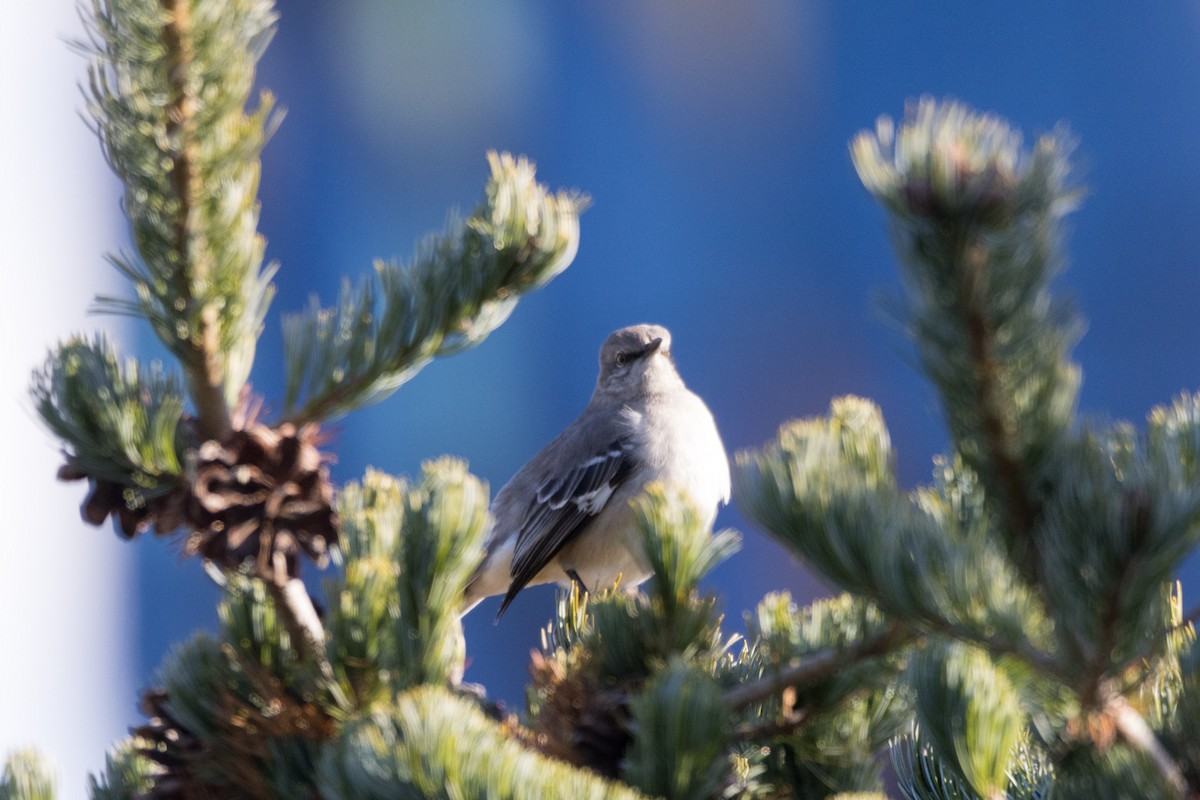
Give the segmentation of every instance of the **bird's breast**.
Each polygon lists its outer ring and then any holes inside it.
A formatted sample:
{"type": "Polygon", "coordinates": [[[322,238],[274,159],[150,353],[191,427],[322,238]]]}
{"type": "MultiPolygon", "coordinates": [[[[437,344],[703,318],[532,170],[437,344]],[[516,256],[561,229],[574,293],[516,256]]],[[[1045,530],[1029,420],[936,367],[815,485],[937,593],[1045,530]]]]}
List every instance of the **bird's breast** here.
{"type": "Polygon", "coordinates": [[[644,416],[639,434],[647,458],[648,480],[657,480],[679,487],[689,494],[709,523],[714,519],[718,505],[728,501],[730,494],[730,475],[727,455],[711,414],[700,399],[689,392],[680,402],[662,405],[671,413],[658,413],[657,418],[644,416]]]}

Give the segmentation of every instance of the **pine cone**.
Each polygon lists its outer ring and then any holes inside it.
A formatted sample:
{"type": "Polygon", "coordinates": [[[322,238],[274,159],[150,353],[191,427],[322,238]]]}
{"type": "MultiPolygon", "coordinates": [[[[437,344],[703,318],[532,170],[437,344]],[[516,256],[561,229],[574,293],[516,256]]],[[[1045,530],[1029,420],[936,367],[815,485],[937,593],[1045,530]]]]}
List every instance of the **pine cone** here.
{"type": "Polygon", "coordinates": [[[232,570],[248,559],[256,559],[259,576],[280,584],[299,575],[298,556],[302,553],[322,567],[326,563],[328,546],[338,539],[332,493],[325,456],[318,450],[319,436],[315,424],[299,428],[287,423],[275,429],[254,422],[217,440],[210,440],[199,446],[186,513],[192,531],[184,545],[188,555],[200,555],[232,570]]]}
{"type": "Polygon", "coordinates": [[[530,668],[534,690],[543,696],[543,704],[534,722],[535,744],[545,753],[573,764],[588,768],[606,777],[619,777],[621,764],[632,737],[628,729],[628,691],[622,687],[606,688],[587,670],[575,670],[573,675],[553,656],[548,657],[534,651],[530,668]]]}
{"type": "Polygon", "coordinates": [[[182,487],[154,496],[147,497],[143,491],[104,479],[92,478],[80,469],[68,463],[59,469],[58,478],[64,481],[90,479],[90,491],[81,508],[81,515],[86,522],[99,526],[111,515],[124,538],[131,538],[153,527],[160,533],[170,533],[183,525],[186,494],[182,487]]]}
{"type": "Polygon", "coordinates": [[[155,777],[153,786],[147,794],[147,800],[184,800],[205,795],[196,788],[198,784],[191,765],[207,756],[207,748],[173,718],[169,711],[166,693],[160,689],[149,689],[142,694],[141,709],[148,717],[148,722],[130,731],[137,737],[145,741],[145,745],[138,748],[140,754],[159,765],[163,771],[155,777]]]}
{"type": "Polygon", "coordinates": [[[144,690],[140,707],[149,720],[131,731],[138,740],[138,752],[161,767],[151,788],[141,800],[211,800],[218,797],[233,800],[273,800],[279,796],[269,777],[275,743],[329,741],[336,726],[317,701],[300,699],[262,666],[245,659],[235,664],[230,650],[232,672],[227,677],[240,673],[246,682],[235,689],[228,685],[200,698],[192,697],[190,711],[196,714],[198,698],[202,705],[200,728],[191,732],[172,715],[172,699],[164,689],[144,690]]]}

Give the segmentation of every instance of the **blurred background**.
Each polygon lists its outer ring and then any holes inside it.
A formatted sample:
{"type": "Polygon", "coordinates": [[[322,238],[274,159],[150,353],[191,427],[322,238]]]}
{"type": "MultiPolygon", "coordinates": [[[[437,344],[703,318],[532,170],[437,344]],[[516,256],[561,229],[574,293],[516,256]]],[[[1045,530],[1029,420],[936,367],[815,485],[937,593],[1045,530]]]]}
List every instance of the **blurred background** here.
{"type": "MultiPolygon", "coordinates": [[[[450,207],[469,212],[482,196],[488,148],[526,154],[538,164],[540,181],[592,195],[575,264],[546,288],[522,301],[511,320],[474,351],[434,363],[386,402],[345,418],[335,426],[336,480],[356,479],[367,466],[410,475],[441,453],[462,456],[495,490],[580,412],[593,389],[598,345],[612,329],[643,321],[667,325],[683,378],[711,406],[730,452],[762,444],[789,418],[823,413],[834,395],[871,396],[885,411],[905,486],[924,482],[946,439],[935,395],[907,358],[910,350],[875,302],[898,286],[883,215],[855,178],[846,143],[880,114],[902,116],[906,98],[948,95],[1002,115],[1032,138],[1064,121],[1080,142],[1076,159],[1089,196],[1072,221],[1061,291],[1074,298],[1089,327],[1074,355],[1085,371],[1080,408],[1091,417],[1140,421],[1152,406],[1199,386],[1200,210],[1200,5],[1193,1],[964,4],[945,2],[886,4],[840,0],[668,3],[442,2],[288,0],[259,76],[289,113],[264,155],[260,228],[281,268],[252,383],[276,410],[281,402],[279,314],[304,306],[313,292],[329,305],[343,276],[361,277],[375,258],[407,259],[420,237],[442,228],[450,207]]],[[[117,187],[77,113],[84,62],[62,43],[82,33],[70,0],[23,0],[4,9],[0,74],[10,115],[0,139],[4,187],[0,227],[11,288],[4,294],[3,419],[11,498],[20,508],[5,534],[0,577],[0,750],[36,744],[58,765],[64,797],[83,796],[84,772],[101,767],[104,748],[139,718],[135,699],[171,646],[199,627],[215,628],[215,591],[196,562],[180,562],[173,545],[148,539],[129,545],[77,522],[83,486],[55,484],[56,447],[34,422],[25,387],[53,341],[75,331],[110,325],[129,354],[162,356],[147,328],[84,316],[93,293],[119,287],[102,254],[126,246],[117,187]]],[[[552,609],[552,588],[525,591],[497,626],[493,599],[467,617],[468,678],[520,709],[528,655],[552,609]]],[[[828,591],[730,506],[717,522],[744,532],[744,549],[711,577],[733,631],[766,590],[789,589],[803,602],[828,591]]],[[[1200,598],[1200,561],[1193,557],[1182,572],[1188,609],[1200,598]]]]}

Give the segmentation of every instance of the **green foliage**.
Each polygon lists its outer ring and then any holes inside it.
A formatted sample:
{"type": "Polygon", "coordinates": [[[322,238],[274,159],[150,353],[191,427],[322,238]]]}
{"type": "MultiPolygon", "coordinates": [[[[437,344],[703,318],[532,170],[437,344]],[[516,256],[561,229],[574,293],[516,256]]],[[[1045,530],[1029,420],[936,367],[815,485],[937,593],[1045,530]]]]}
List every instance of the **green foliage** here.
{"type": "Polygon", "coordinates": [[[79,338],[68,341],[51,354],[42,370],[34,375],[32,393],[39,415],[66,447],[68,466],[80,473],[119,484],[144,497],[152,497],[171,489],[181,479],[181,462],[186,442],[181,423],[183,396],[176,380],[156,364],[145,370],[132,359],[121,360],[105,338],[97,335],[91,342],[79,338]]]}
{"type": "Polygon", "coordinates": [[[729,530],[714,533],[705,526],[695,506],[688,502],[680,489],[652,483],[646,487],[645,493],[634,501],[636,520],[647,558],[656,578],[652,588],[652,596],[660,602],[665,612],[671,614],[688,603],[698,591],[700,580],[718,564],[724,561],[740,549],[740,538],[736,532],[729,530]]]}
{"type": "MultiPolygon", "coordinates": [[[[892,761],[897,777],[898,787],[906,800],[985,800],[955,770],[937,757],[931,747],[921,741],[919,734],[911,734],[897,740],[892,749],[892,761]]],[[[1045,800],[1049,795],[1053,781],[1053,770],[1045,753],[1027,739],[1017,745],[1005,791],[997,795],[1010,800],[1045,800]]]]}
{"type": "MultiPolygon", "coordinates": [[[[1130,427],[1117,425],[1105,430],[1085,430],[1064,443],[1057,458],[1063,464],[1036,534],[1046,580],[1043,587],[1056,617],[1063,646],[1075,668],[1119,669],[1125,664],[1163,649],[1167,594],[1163,591],[1177,566],[1200,538],[1200,488],[1174,477],[1179,461],[1169,446],[1148,446],[1130,427]]],[[[1166,438],[1152,433],[1150,441],[1166,438]]]]}
{"type": "Polygon", "coordinates": [[[1076,206],[1079,192],[1070,185],[1070,139],[1062,133],[1040,137],[1030,154],[1021,151],[1021,136],[998,117],[976,113],[959,104],[924,98],[912,106],[898,131],[891,118],[881,117],[874,133],[859,133],[852,145],[853,160],[864,186],[893,213],[892,228],[905,284],[904,319],[924,370],[939,391],[956,452],[979,476],[1005,522],[1006,540],[1019,561],[1029,556],[1026,538],[1037,509],[1037,489],[1063,436],[1070,430],[1080,373],[1066,358],[1081,329],[1069,307],[1049,294],[1049,281],[1058,270],[1062,217],[1076,206]]]}
{"type": "MultiPolygon", "coordinates": [[[[137,750],[164,768],[156,781],[185,786],[206,796],[257,799],[292,795],[310,785],[321,741],[328,736],[332,725],[326,710],[333,705],[328,696],[310,687],[312,682],[290,676],[286,682],[251,655],[265,650],[261,642],[220,642],[200,634],[170,655],[157,676],[162,689],[146,699],[153,714],[148,723],[134,732],[143,740],[137,750]]],[[[271,633],[270,623],[263,630],[271,633]]]]}
{"type": "Polygon", "coordinates": [[[239,573],[227,577],[224,595],[218,607],[222,639],[236,655],[237,661],[302,695],[312,697],[320,688],[317,665],[305,662],[303,651],[285,626],[278,607],[279,596],[272,594],[267,581],[239,573]]]}
{"type": "Polygon", "coordinates": [[[791,423],[762,451],[738,453],[734,492],[746,512],[837,585],[874,602],[889,618],[926,638],[908,673],[922,734],[921,759],[907,783],[912,797],[1029,796],[1041,793],[1054,772],[1054,797],[1117,796],[1177,796],[1186,778],[1186,757],[1174,763],[1162,742],[1181,751],[1178,715],[1188,702],[1179,663],[1179,603],[1164,587],[1199,537],[1197,455],[1200,451],[1198,398],[1185,396],[1151,413],[1145,435],[1127,425],[1081,426],[1074,417],[1079,371],[1068,360],[1079,326],[1066,304],[1052,296],[1048,287],[1060,264],[1062,218],[1077,203],[1067,158],[1071,145],[1061,133],[1040,138],[1030,154],[1021,151],[1019,135],[1000,119],[926,99],[914,105],[899,128],[887,117],[851,147],[863,183],[888,208],[904,278],[903,316],[923,368],[939,391],[952,439],[952,454],[936,463],[933,484],[904,497],[895,487],[888,433],[875,406],[853,398],[834,401],[828,418],[791,423]]]}
{"type": "Polygon", "coordinates": [[[276,14],[269,0],[161,3],[157,0],[91,0],[90,33],[89,108],[110,165],[125,185],[123,208],[130,222],[136,253],[111,257],[113,262],[134,284],[137,300],[100,299],[101,309],[145,316],[163,343],[187,366],[191,377],[204,372],[232,405],[250,371],[257,337],[273,291],[269,281],[275,268],[262,269],[264,241],[257,233],[259,154],[278,118],[269,94],[261,94],[256,112],[244,112],[253,87],[256,63],[274,31],[276,14]]]}
{"type": "Polygon", "coordinates": [[[155,778],[162,771],[154,763],[139,753],[134,740],[130,739],[119,743],[106,756],[104,773],[98,778],[94,776],[89,776],[89,796],[94,800],[136,800],[146,795],[153,786],[155,778]]]}
{"type": "Polygon", "coordinates": [[[1163,685],[1156,694],[1164,700],[1162,727],[1165,742],[1173,757],[1177,759],[1190,787],[1200,785],[1200,648],[1191,627],[1181,628],[1186,634],[1180,648],[1174,671],[1168,673],[1163,685]]]}
{"type": "Polygon", "coordinates": [[[466,587],[480,559],[487,518],[488,486],[467,472],[464,463],[449,458],[425,464],[421,483],[407,494],[397,551],[394,556],[400,572],[397,635],[398,654],[397,677],[400,686],[444,682],[463,671],[465,647],[458,609],[466,587]]]}
{"type": "MultiPolygon", "coordinates": [[[[740,549],[740,536],[730,529],[714,533],[703,523],[696,508],[679,489],[652,483],[634,503],[635,518],[647,559],[656,576],[649,589],[649,615],[633,615],[648,622],[645,632],[650,654],[661,659],[676,652],[692,658],[699,651],[710,650],[719,642],[719,619],[715,618],[713,599],[700,596],[699,582],[713,569],[740,549]]],[[[621,635],[614,632],[608,638],[617,639],[621,635]]]]}
{"type": "Polygon", "coordinates": [[[699,581],[714,567],[738,549],[741,540],[733,530],[713,534],[702,525],[699,515],[689,498],[678,490],[652,484],[634,503],[635,517],[648,561],[659,571],[646,596],[618,591],[602,595],[590,603],[592,655],[600,662],[600,673],[614,680],[648,675],[661,668],[674,656],[707,664],[711,670],[726,648],[720,632],[720,620],[712,596],[700,596],[699,581]]]}
{"type": "Polygon", "coordinates": [[[398,695],[390,708],[381,708],[351,723],[328,750],[318,765],[317,786],[320,796],[333,800],[363,800],[399,798],[421,800],[472,798],[514,799],[569,798],[573,800],[615,800],[642,797],[637,792],[546,757],[509,738],[468,701],[434,687],[418,687],[398,695]]]}
{"type": "MultiPolygon", "coordinates": [[[[800,700],[789,716],[795,720],[788,731],[761,736],[763,743],[758,758],[764,769],[760,783],[787,792],[787,796],[823,798],[841,792],[881,792],[884,786],[882,770],[877,754],[895,733],[909,724],[911,711],[903,697],[897,694],[895,685],[879,687],[868,684],[859,691],[847,695],[822,697],[819,704],[805,705],[800,700]]],[[[779,718],[781,711],[766,711],[765,719],[779,718]]],[[[819,687],[812,687],[805,695],[821,694],[819,687]]]]}
{"type": "MultiPolygon", "coordinates": [[[[792,796],[824,797],[833,792],[882,790],[881,772],[873,756],[877,751],[911,724],[911,709],[902,682],[904,650],[875,658],[846,658],[834,667],[802,680],[786,681],[789,688],[744,711],[740,731],[761,731],[752,739],[765,743],[756,757],[764,770],[760,783],[789,787],[792,796]],[[783,725],[773,725],[769,720],[783,720],[783,725]]],[[[748,646],[732,672],[739,683],[782,675],[793,666],[800,669],[888,634],[891,623],[871,604],[849,594],[816,602],[805,608],[798,607],[787,593],[771,593],[746,618],[748,646]]]]}
{"type": "Polygon", "coordinates": [[[1171,786],[1144,752],[1119,742],[1101,751],[1092,747],[1082,747],[1071,751],[1056,761],[1056,776],[1051,796],[1052,800],[1126,800],[1130,798],[1167,798],[1180,796],[1175,787],[1171,786]]]}
{"type": "Polygon", "coordinates": [[[983,797],[995,797],[1008,783],[1007,777],[1013,753],[1024,732],[1024,713],[1017,690],[1004,672],[980,649],[957,644],[938,646],[931,644],[922,649],[912,663],[911,674],[917,717],[921,732],[944,762],[949,766],[983,797]]]}
{"type": "Polygon", "coordinates": [[[342,563],[342,576],[327,583],[326,596],[331,606],[327,624],[329,658],[337,678],[347,693],[365,706],[389,691],[388,675],[383,665],[396,663],[393,617],[398,607],[398,567],[392,556],[397,546],[404,514],[405,482],[369,469],[362,480],[345,485],[339,494],[338,509],[342,532],[341,551],[333,553],[342,563]]]}
{"type": "MultiPolygon", "coordinates": [[[[891,623],[875,606],[851,594],[819,600],[803,608],[798,607],[787,592],[767,594],[752,614],[746,614],[747,639],[754,647],[744,659],[758,675],[778,673],[790,664],[802,664],[811,657],[847,649],[868,640],[885,635],[891,623]]],[[[841,704],[857,695],[886,694],[894,707],[886,719],[875,720],[881,725],[867,737],[872,750],[892,739],[909,720],[907,705],[892,698],[900,689],[897,681],[904,663],[902,654],[847,664],[826,677],[795,687],[791,705],[813,715],[836,711],[841,704]]]]}
{"type": "Polygon", "coordinates": [[[895,489],[890,444],[877,407],[867,401],[848,397],[834,400],[828,421],[813,419],[793,422],[781,428],[777,440],[761,452],[742,451],[735,455],[734,493],[745,512],[816,566],[852,591],[864,591],[872,581],[865,548],[848,545],[844,537],[861,529],[861,537],[873,537],[880,524],[900,510],[899,497],[895,489]],[[827,524],[839,527],[826,533],[827,524]]]}
{"type": "Polygon", "coordinates": [[[798,729],[796,734],[774,744],[771,749],[768,774],[775,785],[790,786],[793,796],[820,797],[843,792],[877,792],[883,789],[882,767],[876,756],[880,746],[873,735],[878,728],[878,718],[888,713],[888,707],[876,705],[880,699],[888,701],[888,695],[872,698],[852,698],[836,709],[825,713],[798,729]]]}
{"type": "Polygon", "coordinates": [[[555,620],[543,633],[543,654],[534,656],[533,685],[528,691],[530,729],[559,757],[606,775],[620,776],[646,791],[674,797],[706,796],[715,791],[757,792],[758,766],[727,741],[732,717],[722,687],[732,673],[731,640],[722,635],[713,597],[702,592],[698,582],[737,547],[738,537],[731,531],[713,536],[702,524],[692,502],[682,493],[669,487],[652,486],[634,502],[636,520],[649,561],[660,571],[645,595],[617,588],[583,599],[575,588],[560,594],[555,620]]]}
{"type": "Polygon", "coordinates": [[[944,463],[938,464],[939,482],[906,498],[895,487],[889,438],[878,408],[868,401],[847,396],[833,401],[829,418],[803,420],[783,426],[776,440],[761,451],[741,451],[735,456],[734,493],[745,512],[818,570],[846,590],[870,598],[888,613],[938,631],[950,630],[965,637],[1013,648],[1028,639],[1036,644],[1044,641],[1043,614],[1033,593],[980,528],[989,523],[981,518],[982,490],[970,474],[956,473],[944,463]]]}
{"type": "Polygon", "coordinates": [[[1148,417],[1148,451],[1164,474],[1160,476],[1173,488],[1195,484],[1200,478],[1200,394],[1185,394],[1177,397],[1170,406],[1160,406],[1152,409],[1148,417]]]}
{"type": "Polygon", "coordinates": [[[566,653],[587,637],[590,621],[588,612],[589,594],[581,590],[577,582],[573,582],[557,593],[553,619],[541,631],[541,646],[543,651],[548,652],[560,651],[566,653]]]}
{"type": "Polygon", "coordinates": [[[462,673],[465,655],[459,612],[463,592],[481,556],[488,501],[486,485],[468,473],[464,463],[448,458],[424,464],[422,481],[414,486],[379,472],[369,471],[361,482],[346,485],[339,499],[339,512],[345,536],[345,576],[328,589],[334,605],[330,627],[331,660],[346,689],[364,703],[391,684],[397,689],[424,683],[440,684],[462,673]]]}
{"type": "Polygon", "coordinates": [[[797,606],[788,592],[774,592],[766,595],[753,612],[746,615],[747,637],[756,643],[759,658],[764,662],[777,667],[791,660],[834,648],[844,648],[868,638],[884,633],[889,623],[879,609],[859,597],[849,594],[818,600],[804,608],[797,606]]]}
{"type": "Polygon", "coordinates": [[[649,794],[675,800],[702,800],[713,795],[720,785],[728,769],[724,755],[729,726],[729,717],[720,689],[711,676],[679,659],[673,659],[668,666],[651,680],[643,692],[631,701],[631,726],[633,740],[626,754],[623,778],[632,785],[649,794]]]}
{"type": "Polygon", "coordinates": [[[8,755],[5,761],[3,770],[0,774],[0,800],[54,800],[55,796],[54,782],[48,767],[39,755],[30,751],[19,751],[8,755]]]}
{"type": "Polygon", "coordinates": [[[435,357],[454,353],[477,344],[507,319],[522,295],[545,284],[569,265],[578,247],[578,216],[587,203],[581,197],[563,192],[553,194],[536,182],[534,166],[525,159],[492,152],[488,156],[491,172],[484,201],[465,222],[452,217],[446,233],[423,243],[409,266],[376,262],[376,281],[364,281],[357,289],[345,282],[337,307],[323,310],[315,303],[307,312],[286,317],[284,325],[287,378],[285,401],[291,420],[316,420],[339,416],[353,409],[387,397],[435,357]]]}
{"type": "MultiPolygon", "coordinates": [[[[256,733],[252,719],[272,712],[269,696],[258,693],[252,680],[230,656],[230,650],[204,635],[198,635],[170,655],[159,673],[158,682],[163,688],[169,718],[207,751],[206,756],[190,766],[190,778],[213,794],[238,798],[262,797],[264,768],[261,745],[245,749],[239,746],[245,744],[234,725],[246,726],[256,733]]],[[[170,756],[168,740],[154,742],[148,754],[170,756]]]]}

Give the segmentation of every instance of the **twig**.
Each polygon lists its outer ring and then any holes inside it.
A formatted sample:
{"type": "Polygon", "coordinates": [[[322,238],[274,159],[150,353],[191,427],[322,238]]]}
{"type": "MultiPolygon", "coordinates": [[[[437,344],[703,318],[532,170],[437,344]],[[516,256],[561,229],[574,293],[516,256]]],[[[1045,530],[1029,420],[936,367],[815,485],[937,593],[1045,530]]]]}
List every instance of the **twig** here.
{"type": "Polygon", "coordinates": [[[1185,797],[1188,790],[1187,782],[1181,770],[1163,746],[1145,720],[1128,702],[1121,694],[1113,694],[1106,703],[1104,711],[1112,719],[1117,732],[1124,741],[1147,756],[1158,770],[1166,782],[1175,790],[1179,797],[1185,797]]]}
{"type": "MultiPolygon", "coordinates": [[[[162,7],[170,14],[163,33],[170,63],[169,75],[173,93],[165,110],[171,164],[170,173],[179,205],[175,221],[175,246],[179,260],[174,269],[176,291],[188,310],[197,302],[192,292],[193,279],[198,283],[205,281],[209,272],[208,253],[203,252],[195,234],[199,209],[196,202],[201,190],[196,161],[198,148],[194,127],[198,103],[188,83],[188,72],[194,57],[191,33],[190,3],[185,0],[162,0],[162,7]]],[[[198,331],[187,331],[187,357],[183,359],[191,396],[196,408],[196,425],[205,439],[218,439],[232,427],[230,412],[224,397],[224,380],[216,305],[207,302],[198,315],[198,331]]]]}
{"type": "Polygon", "coordinates": [[[1083,658],[1091,660],[1091,665],[1086,669],[1079,689],[1081,698],[1085,705],[1090,705],[1101,696],[1103,679],[1113,655],[1119,621],[1119,605],[1126,582],[1133,571],[1134,559],[1126,559],[1121,563],[1117,580],[1104,604],[1100,617],[1100,633],[1099,640],[1083,658]]]}
{"type": "Polygon", "coordinates": [[[1042,673],[1069,684],[1076,676],[1062,666],[1050,655],[1034,647],[1024,640],[1012,641],[993,636],[978,636],[968,629],[961,628],[946,620],[929,617],[922,617],[919,624],[931,632],[980,647],[994,656],[1012,656],[1022,661],[1042,673]]]}
{"type": "Polygon", "coordinates": [[[1012,452],[1005,424],[999,409],[1000,367],[994,356],[995,332],[976,300],[988,268],[985,252],[967,231],[960,230],[954,237],[951,244],[957,282],[957,304],[966,333],[968,351],[973,370],[973,390],[987,457],[991,464],[1003,500],[1002,508],[1012,535],[1021,551],[1014,553],[1047,610],[1054,607],[1046,586],[1033,527],[1041,511],[1030,491],[1026,475],[1028,468],[1019,453],[1012,452]]]}
{"type": "Polygon", "coordinates": [[[325,653],[325,633],[312,602],[302,581],[297,578],[290,579],[283,586],[268,578],[263,581],[274,603],[276,614],[298,651],[307,655],[318,667],[323,677],[332,678],[333,672],[325,653]]]}
{"type": "Polygon", "coordinates": [[[894,623],[887,631],[841,650],[828,650],[790,665],[753,683],[736,687],[725,694],[726,705],[734,712],[765,700],[787,688],[824,679],[856,662],[887,653],[911,637],[898,623],[894,623]]]}
{"type": "Polygon", "coordinates": [[[810,719],[811,715],[809,709],[799,709],[778,720],[773,720],[757,725],[747,723],[737,726],[733,733],[733,739],[741,742],[755,741],[783,737],[792,733],[810,719]]]}
{"type": "Polygon", "coordinates": [[[962,312],[962,323],[966,329],[968,349],[974,370],[974,394],[987,453],[1004,494],[1006,510],[1015,533],[1030,550],[1023,554],[1027,564],[1033,567],[1033,575],[1038,573],[1030,533],[1036,514],[1033,501],[1023,480],[1024,466],[1007,446],[1004,422],[996,407],[999,377],[999,369],[992,352],[994,334],[983,312],[976,307],[975,298],[987,268],[981,248],[971,246],[969,235],[959,234],[953,245],[953,258],[957,259],[958,291],[958,305],[962,312]]]}

